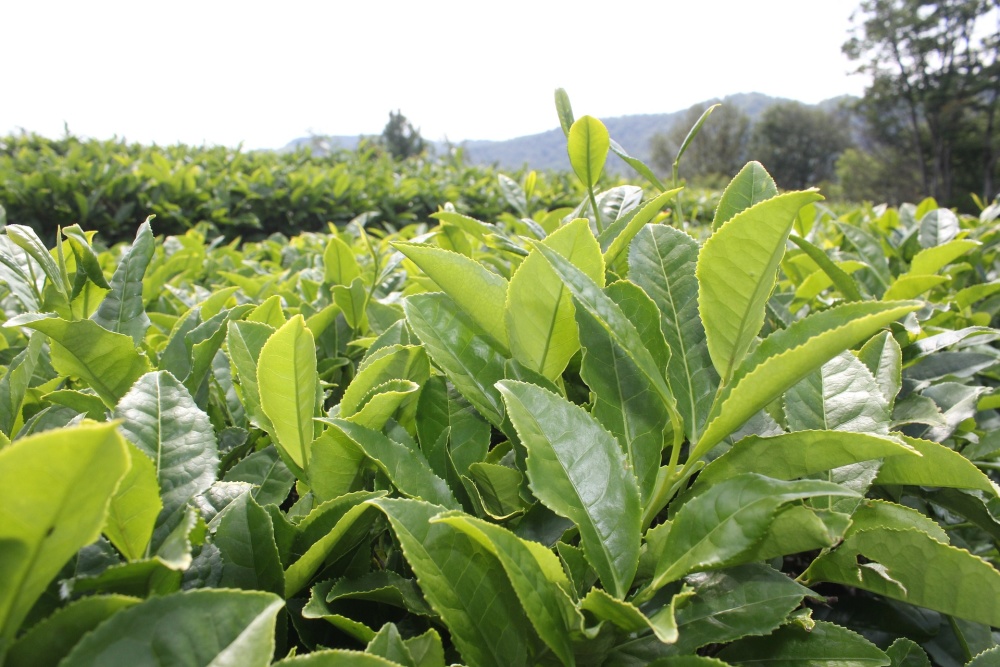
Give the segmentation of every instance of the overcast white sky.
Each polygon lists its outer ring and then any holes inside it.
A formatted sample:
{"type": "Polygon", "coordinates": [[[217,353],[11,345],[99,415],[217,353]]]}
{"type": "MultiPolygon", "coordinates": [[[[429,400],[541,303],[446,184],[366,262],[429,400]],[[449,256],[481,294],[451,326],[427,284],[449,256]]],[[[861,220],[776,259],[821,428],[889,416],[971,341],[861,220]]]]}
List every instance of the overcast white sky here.
{"type": "Polygon", "coordinates": [[[105,139],[116,136],[147,143],[242,144],[247,148],[276,148],[307,134],[380,134],[390,111],[399,108],[429,139],[506,139],[557,127],[552,91],[561,86],[569,93],[576,115],[612,116],[675,111],[709,98],[753,91],[812,103],[842,94],[861,94],[865,81],[841,53],[858,0],[527,0],[338,0],[230,1],[0,0],[0,135],[23,129],[49,136],[61,136],[65,122],[75,135],[105,139]]]}

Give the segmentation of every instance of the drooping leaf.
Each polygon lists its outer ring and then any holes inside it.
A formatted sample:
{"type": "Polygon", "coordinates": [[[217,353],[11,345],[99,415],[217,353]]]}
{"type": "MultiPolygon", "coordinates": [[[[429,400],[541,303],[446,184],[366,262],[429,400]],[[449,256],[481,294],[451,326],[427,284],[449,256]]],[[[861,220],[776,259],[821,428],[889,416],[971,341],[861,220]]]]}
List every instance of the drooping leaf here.
{"type": "Polygon", "coordinates": [[[541,502],[558,514],[572,520],[580,530],[583,548],[606,589],[615,597],[623,598],[628,591],[637,567],[640,542],[640,510],[638,485],[634,475],[627,467],[623,453],[613,436],[582,409],[543,389],[527,383],[505,381],[498,383],[511,419],[527,451],[527,474],[532,490],[541,502]]]}
{"type": "Polygon", "coordinates": [[[444,523],[432,523],[431,519],[446,509],[420,501],[396,499],[383,499],[372,501],[387,517],[428,603],[439,615],[451,633],[452,639],[464,659],[471,664],[500,667],[529,664],[529,653],[537,639],[516,595],[499,563],[488,549],[454,527],[444,523]]]}
{"type": "MultiPolygon", "coordinates": [[[[519,266],[511,277],[504,314],[511,353],[520,363],[550,379],[560,377],[571,357],[579,350],[579,340],[573,316],[574,311],[571,294],[539,251],[532,251],[519,266]]],[[[561,227],[543,241],[544,245],[560,254],[598,284],[604,285],[604,264],[599,245],[591,232],[587,219],[579,218],[561,227]]]]}
{"type": "Polygon", "coordinates": [[[310,455],[309,447],[315,436],[313,417],[317,414],[317,385],[318,381],[316,348],[312,334],[305,325],[305,319],[299,315],[290,319],[265,342],[261,350],[257,366],[257,380],[260,393],[261,408],[272,424],[277,445],[293,463],[303,470],[307,467],[310,455]]]}
{"type": "Polygon", "coordinates": [[[812,629],[807,630],[797,623],[788,624],[766,637],[750,637],[729,645],[718,654],[719,658],[735,665],[748,664],[757,664],[763,661],[769,664],[806,667],[812,665],[848,665],[860,667],[885,667],[891,664],[888,656],[866,639],[852,631],[829,622],[817,621],[812,629]]]}
{"type": "Polygon", "coordinates": [[[715,572],[691,575],[685,581],[694,588],[695,595],[677,611],[677,625],[679,636],[676,647],[679,652],[692,652],[708,644],[721,644],[750,635],[765,635],[784,623],[789,614],[796,609],[805,597],[814,595],[811,590],[797,583],[787,576],[765,565],[747,564],[715,572]]]}
{"type": "Polygon", "coordinates": [[[82,639],[61,664],[67,667],[81,667],[86,665],[126,663],[137,664],[179,664],[208,667],[212,665],[238,664],[247,667],[264,667],[270,664],[275,645],[274,630],[276,617],[283,605],[282,599],[272,594],[260,592],[204,589],[183,592],[161,597],[154,597],[120,612],[82,639]]]}
{"type": "Polygon", "coordinates": [[[123,257],[115,271],[110,282],[110,290],[92,317],[93,321],[112,332],[126,334],[138,345],[142,342],[150,321],[144,310],[143,291],[143,278],[154,252],[155,242],[148,220],[141,224],[131,247],[123,257]]]}
{"type": "Polygon", "coordinates": [[[662,555],[657,565],[650,588],[654,590],[691,572],[711,570],[737,564],[766,533],[779,507],[788,502],[805,498],[828,496],[852,497],[856,494],[837,484],[813,480],[781,481],[751,473],[745,473],[715,484],[687,502],[676,514],[662,555]]]}
{"type": "Polygon", "coordinates": [[[111,424],[94,424],[52,431],[20,439],[0,451],[0,581],[5,582],[0,588],[0,658],[6,652],[32,606],[69,559],[81,548],[99,538],[112,494],[128,468],[128,456],[124,442],[111,424]]]}
{"type": "Polygon", "coordinates": [[[802,238],[793,234],[788,238],[812,259],[848,301],[860,301],[862,297],[857,285],[853,278],[845,271],[836,264],[819,248],[802,238]]]}
{"type": "Polygon", "coordinates": [[[652,225],[644,228],[637,234],[629,252],[629,279],[639,285],[655,302],[660,312],[661,328],[671,351],[668,367],[669,385],[677,400],[678,409],[684,420],[685,432],[690,442],[696,442],[709,411],[713,394],[718,384],[718,376],[711,362],[706,343],[704,329],[698,311],[698,284],[694,273],[699,248],[696,241],[683,232],[664,225],[652,225]]]}
{"type": "Polygon", "coordinates": [[[52,362],[56,370],[66,376],[79,377],[94,389],[108,407],[113,407],[119,400],[142,375],[150,370],[148,359],[134,345],[132,339],[125,335],[111,332],[90,320],[67,321],[59,318],[45,317],[31,321],[19,322],[15,320],[8,321],[7,326],[21,325],[45,333],[53,341],[52,362]]]}
{"type": "Polygon", "coordinates": [[[735,215],[764,201],[775,197],[778,193],[776,185],[773,179],[759,162],[753,161],[747,163],[730,182],[723,192],[716,210],[712,225],[712,230],[717,230],[735,215]]]}
{"type": "Polygon", "coordinates": [[[509,345],[506,327],[504,321],[504,307],[507,297],[508,285],[507,280],[486,268],[478,262],[457,253],[427,245],[397,243],[393,246],[412,261],[455,301],[460,309],[506,350],[509,345]]]}
{"type": "Polygon", "coordinates": [[[699,289],[698,297],[699,309],[705,329],[709,352],[716,369],[725,384],[729,382],[763,324],[766,303],[775,283],[777,270],[785,248],[785,244],[799,209],[806,204],[823,199],[815,191],[785,193],[771,198],[736,214],[713,234],[700,250],[696,272],[699,289]]]}

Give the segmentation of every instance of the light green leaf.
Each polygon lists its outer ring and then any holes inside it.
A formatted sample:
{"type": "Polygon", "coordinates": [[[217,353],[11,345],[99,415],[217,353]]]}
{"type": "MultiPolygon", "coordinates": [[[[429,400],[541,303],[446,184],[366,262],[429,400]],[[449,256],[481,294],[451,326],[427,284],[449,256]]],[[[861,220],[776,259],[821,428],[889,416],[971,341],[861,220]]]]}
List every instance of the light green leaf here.
{"type": "Polygon", "coordinates": [[[763,324],[766,303],[775,284],[777,270],[785,249],[785,244],[799,209],[806,204],[823,199],[814,190],[782,194],[759,203],[735,215],[712,235],[700,251],[696,271],[699,288],[698,302],[712,361],[724,384],[728,384],[763,324]]]}
{"type": "Polygon", "coordinates": [[[151,459],[134,445],[128,444],[127,448],[130,461],[130,470],[121,481],[110,501],[107,520],[103,528],[104,533],[115,547],[130,561],[135,561],[145,556],[157,518],[163,506],[160,497],[160,489],[157,482],[157,471],[151,459]]]}
{"type": "Polygon", "coordinates": [[[93,283],[104,289],[112,289],[107,281],[100,266],[99,259],[91,244],[91,238],[94,233],[84,232],[78,223],[61,229],[63,235],[70,243],[79,266],[93,283]]]}
{"type": "Polygon", "coordinates": [[[668,189],[651,169],[643,162],[627,153],[624,148],[612,139],[609,142],[611,151],[613,152],[662,193],[668,189]]]}
{"type": "Polygon", "coordinates": [[[446,509],[420,501],[396,499],[381,499],[370,502],[386,514],[406,559],[413,571],[428,603],[438,613],[450,632],[455,645],[467,664],[504,667],[530,664],[529,655],[537,642],[531,625],[502,567],[490,551],[464,533],[445,523],[432,523],[431,519],[446,509]]]}
{"type": "Polygon", "coordinates": [[[886,290],[883,297],[884,300],[897,300],[914,298],[948,281],[948,277],[929,275],[903,275],[896,279],[886,290]]]}
{"type": "Polygon", "coordinates": [[[527,451],[527,474],[533,493],[544,505],[575,523],[580,531],[583,548],[606,589],[620,600],[628,591],[637,568],[640,542],[640,510],[638,485],[615,438],[581,408],[535,385],[511,381],[498,382],[511,419],[527,451]]]}
{"type": "Polygon", "coordinates": [[[716,572],[695,574],[686,578],[686,583],[694,587],[695,595],[679,608],[677,614],[677,626],[679,637],[676,647],[679,653],[692,652],[708,644],[720,644],[751,635],[766,635],[784,623],[789,614],[798,607],[805,597],[814,597],[813,592],[780,572],[762,564],[747,564],[716,572]]]}
{"type": "Polygon", "coordinates": [[[861,530],[849,535],[837,549],[815,559],[802,577],[808,582],[827,581],[862,588],[890,598],[929,608],[946,614],[992,626],[1000,625],[1000,572],[987,562],[965,550],[942,543],[922,531],[910,528],[894,529],[880,527],[873,530],[861,530]]]}
{"type": "Polygon", "coordinates": [[[276,616],[283,606],[282,600],[273,594],[261,592],[203,589],[156,597],[121,611],[84,638],[61,664],[65,667],[82,667],[86,665],[140,664],[204,666],[239,665],[243,667],[264,667],[270,664],[275,645],[274,632],[276,616]]]}
{"type": "Polygon", "coordinates": [[[110,289],[91,319],[110,331],[129,335],[136,345],[140,345],[151,322],[145,312],[143,297],[143,277],[152,258],[155,247],[155,241],[148,220],[141,224],[131,247],[121,260],[110,281],[110,289]]]}
{"type": "Polygon", "coordinates": [[[817,621],[812,629],[808,630],[796,623],[789,624],[766,637],[753,637],[741,640],[729,645],[718,654],[719,658],[735,665],[764,663],[784,667],[810,667],[814,665],[841,665],[845,667],[886,667],[891,664],[888,656],[867,640],[852,631],[829,622],[817,621]]]}
{"type": "Polygon", "coordinates": [[[73,646],[84,636],[119,611],[141,602],[140,598],[118,595],[96,595],[82,598],[66,605],[42,621],[33,626],[14,643],[7,656],[5,667],[37,667],[43,665],[55,665],[72,650],[73,646]]]}
{"type": "Polygon", "coordinates": [[[980,242],[968,239],[960,240],[953,240],[940,245],[922,249],[913,257],[907,275],[933,275],[955,260],[982,245],[980,242]]]}
{"type": "Polygon", "coordinates": [[[394,243],[393,246],[411,260],[447,294],[452,298],[458,307],[507,351],[509,344],[504,318],[504,307],[507,297],[508,285],[507,280],[486,268],[478,262],[458,253],[427,245],[394,243]]]}
{"type": "Polygon", "coordinates": [[[260,392],[261,408],[272,424],[277,445],[301,470],[306,468],[310,459],[309,447],[315,436],[313,417],[317,414],[317,396],[318,378],[315,342],[301,315],[296,315],[272,335],[262,347],[258,361],[257,380],[260,392]]]}
{"type": "Polygon", "coordinates": [[[264,324],[274,329],[279,328],[287,322],[282,306],[281,297],[275,294],[266,299],[252,310],[246,317],[247,322],[264,324]]]}
{"type": "MultiPolygon", "coordinates": [[[[508,288],[504,314],[510,349],[515,359],[525,366],[553,380],[561,375],[570,359],[579,350],[579,341],[575,321],[571,294],[539,251],[533,250],[514,272],[508,288]]],[[[605,268],[600,249],[586,219],[579,218],[561,227],[541,242],[564,257],[597,284],[603,285],[605,268]]]]}
{"type": "Polygon", "coordinates": [[[432,521],[447,523],[465,533],[499,559],[527,615],[539,636],[566,665],[574,663],[571,633],[583,627],[584,620],[567,593],[571,586],[557,557],[548,549],[536,542],[523,540],[502,527],[467,515],[455,514],[440,517],[432,521]]]}
{"type": "Polygon", "coordinates": [[[660,326],[671,351],[668,367],[670,387],[676,397],[678,410],[683,418],[686,434],[690,442],[696,442],[710,410],[712,398],[718,384],[718,378],[708,353],[704,330],[698,310],[698,284],[694,274],[699,247],[693,239],[683,232],[662,224],[644,227],[637,235],[629,250],[629,279],[639,285],[655,302],[660,312],[660,326]]]}
{"type": "Polygon", "coordinates": [[[360,268],[353,251],[343,240],[335,236],[331,236],[323,254],[324,276],[324,282],[335,285],[349,286],[355,278],[360,277],[360,268]]]}
{"type": "Polygon", "coordinates": [[[335,304],[339,307],[346,321],[351,328],[360,331],[364,331],[368,329],[367,308],[369,301],[369,291],[361,277],[356,277],[349,286],[335,285],[331,288],[335,304]]]}
{"type": "Polygon", "coordinates": [[[124,442],[112,424],[75,426],[23,438],[0,450],[0,579],[5,584],[0,587],[0,661],[9,648],[21,624],[35,602],[69,559],[81,548],[99,538],[111,497],[128,468],[128,456],[124,442]]]}
{"type": "Polygon", "coordinates": [[[726,187],[722,194],[713,219],[712,230],[717,230],[726,222],[737,214],[762,202],[778,195],[777,188],[773,179],[759,162],[751,161],[744,166],[726,187]]]}
{"type": "Polygon", "coordinates": [[[740,440],[727,452],[707,465],[699,474],[694,487],[698,491],[745,472],[752,472],[778,479],[790,480],[861,461],[900,456],[911,457],[919,463],[921,460],[917,451],[894,438],[864,433],[849,433],[841,431],[800,431],[771,437],[748,436],[740,440]]]}
{"type": "MultiPolygon", "coordinates": [[[[150,369],[148,359],[135,347],[131,338],[126,335],[110,332],[91,320],[68,321],[63,319],[47,317],[19,324],[44,333],[53,341],[52,364],[61,375],[79,377],[94,389],[108,407],[113,407],[137,380],[150,369]]],[[[18,324],[17,320],[10,320],[6,326],[18,324]]]]}
{"type": "Polygon", "coordinates": [[[968,308],[973,304],[994,294],[1000,290],[1000,281],[989,282],[973,285],[958,291],[952,297],[953,302],[961,309],[968,308]]]}
{"type": "Polygon", "coordinates": [[[0,380],[0,432],[9,437],[15,435],[13,429],[20,421],[22,406],[37,364],[44,340],[42,334],[36,333],[31,335],[27,345],[10,363],[6,372],[0,380]]]}
{"type": "Polygon", "coordinates": [[[662,193],[645,204],[640,208],[627,216],[627,223],[619,231],[616,225],[609,226],[601,236],[602,248],[607,243],[604,255],[604,261],[607,266],[614,266],[619,256],[628,250],[635,236],[653,220],[667,204],[680,192],[682,188],[677,188],[662,193]],[[616,232],[610,241],[606,242],[606,236],[612,232],[616,232]]]}
{"type": "Polygon", "coordinates": [[[914,302],[862,302],[839,306],[808,316],[773,334],[763,341],[741,366],[730,385],[724,389],[716,399],[707,427],[690,458],[696,460],[799,380],[837,354],[871,335],[886,325],[921,306],[914,302]]]}
{"type": "Polygon", "coordinates": [[[975,489],[984,491],[994,496],[1000,496],[1000,489],[978,468],[962,455],[939,443],[921,439],[902,436],[903,442],[921,454],[921,458],[909,457],[898,457],[886,460],[879,472],[875,484],[903,484],[907,485],[975,489]]]}
{"type": "Polygon", "coordinates": [[[430,366],[428,357],[422,346],[391,345],[380,349],[375,353],[365,358],[358,368],[354,378],[344,391],[340,406],[340,416],[344,418],[352,417],[371,400],[378,387],[392,380],[409,380],[421,386],[430,376],[430,366]]]}
{"type": "Polygon", "coordinates": [[[578,177],[586,187],[593,188],[597,183],[603,170],[610,147],[610,137],[606,128],[598,119],[585,115],[575,121],[570,128],[567,138],[567,148],[571,166],[578,177]]]}
{"type": "Polygon", "coordinates": [[[260,407],[260,396],[257,380],[257,370],[260,353],[265,343],[275,330],[266,324],[242,321],[231,321],[228,323],[227,344],[229,353],[238,376],[244,405],[248,416],[251,422],[269,433],[273,433],[273,426],[260,407]]]}
{"type": "Polygon", "coordinates": [[[741,563],[753,546],[765,536],[779,507],[786,503],[805,498],[830,496],[851,497],[856,494],[837,484],[813,480],[780,481],[749,472],[717,483],[684,504],[675,516],[661,559],[657,564],[650,590],[654,590],[691,572],[717,569],[741,563]]]}

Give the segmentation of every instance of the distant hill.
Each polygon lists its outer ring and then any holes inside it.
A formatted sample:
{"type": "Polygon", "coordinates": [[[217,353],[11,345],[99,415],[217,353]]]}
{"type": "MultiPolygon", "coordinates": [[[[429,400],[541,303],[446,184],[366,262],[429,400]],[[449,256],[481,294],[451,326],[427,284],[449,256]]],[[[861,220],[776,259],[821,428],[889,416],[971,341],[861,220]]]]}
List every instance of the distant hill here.
{"type": "MultiPolygon", "coordinates": [[[[551,169],[564,170],[569,168],[565,138],[559,127],[545,132],[501,141],[469,140],[457,144],[463,148],[466,161],[472,164],[495,164],[501,168],[514,170],[526,166],[532,169],[543,170],[551,169]]],[[[611,137],[632,155],[644,161],[649,161],[652,138],[657,134],[667,132],[685,115],[687,108],[667,113],[657,114],[631,115],[601,119],[608,129],[611,137]]],[[[743,93],[706,101],[700,104],[706,105],[720,102],[738,107],[754,120],[769,107],[778,103],[792,101],[757,93],[743,93]]],[[[354,148],[361,137],[352,136],[297,138],[282,150],[293,150],[299,146],[312,143],[315,148],[354,148]]],[[[624,162],[612,157],[607,164],[609,171],[622,172],[625,168],[624,162]]],[[[824,109],[834,107],[844,98],[834,98],[817,104],[824,109]]],[[[435,144],[436,150],[442,150],[445,146],[435,144]]]]}

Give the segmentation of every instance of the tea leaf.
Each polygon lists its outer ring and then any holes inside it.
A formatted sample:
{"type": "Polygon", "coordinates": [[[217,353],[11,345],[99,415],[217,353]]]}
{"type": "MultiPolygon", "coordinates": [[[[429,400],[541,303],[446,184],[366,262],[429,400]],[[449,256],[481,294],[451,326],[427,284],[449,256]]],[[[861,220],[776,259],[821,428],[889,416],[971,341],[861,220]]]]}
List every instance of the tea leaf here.
{"type": "Polygon", "coordinates": [[[723,192],[716,210],[712,224],[712,231],[717,230],[735,215],[764,201],[775,197],[778,193],[776,185],[773,179],[759,162],[751,161],[746,164],[730,182],[723,192]]]}
{"type": "Polygon", "coordinates": [[[110,289],[91,319],[111,332],[129,334],[137,346],[141,343],[150,324],[149,317],[145,314],[143,295],[143,277],[152,258],[155,246],[155,241],[148,220],[140,225],[131,248],[121,260],[110,281],[110,289]]]}

